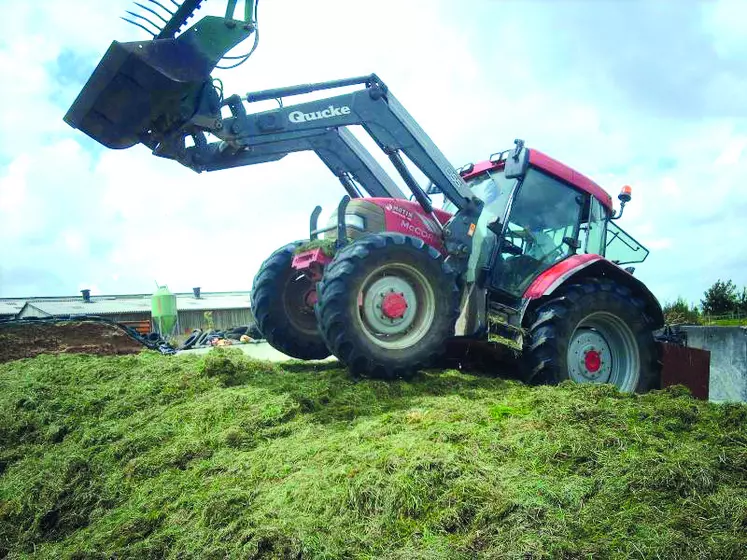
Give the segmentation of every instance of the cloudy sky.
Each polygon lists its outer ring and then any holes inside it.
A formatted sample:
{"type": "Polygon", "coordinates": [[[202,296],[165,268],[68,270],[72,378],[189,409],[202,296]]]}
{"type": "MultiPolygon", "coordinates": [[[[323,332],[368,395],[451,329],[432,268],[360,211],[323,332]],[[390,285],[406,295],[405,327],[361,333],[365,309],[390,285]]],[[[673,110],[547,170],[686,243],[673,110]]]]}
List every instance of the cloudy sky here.
{"type": "MultiPolygon", "coordinates": [[[[747,286],[747,21],[747,3],[740,1],[529,0],[443,1],[263,0],[260,6],[261,43],[253,58],[238,70],[216,72],[231,93],[377,72],[455,165],[485,159],[491,153],[509,147],[516,136],[595,179],[614,195],[624,183],[633,185],[634,198],[619,224],[651,249],[651,257],[636,272],[664,302],[681,295],[695,302],[718,277],[747,286]]],[[[0,1],[0,69],[3,74],[0,105],[0,297],[66,295],[88,287],[96,293],[151,292],[155,280],[181,292],[199,286],[208,291],[248,289],[261,261],[279,245],[306,236],[309,213],[317,203],[331,210],[344,193],[338,183],[312,154],[294,154],[278,162],[198,175],[172,162],[155,158],[142,146],[123,151],[107,151],[61,119],[112,39],[139,40],[145,34],[118,19],[129,6],[125,0],[0,1]]],[[[226,2],[210,0],[201,13],[221,12],[226,2]]]]}

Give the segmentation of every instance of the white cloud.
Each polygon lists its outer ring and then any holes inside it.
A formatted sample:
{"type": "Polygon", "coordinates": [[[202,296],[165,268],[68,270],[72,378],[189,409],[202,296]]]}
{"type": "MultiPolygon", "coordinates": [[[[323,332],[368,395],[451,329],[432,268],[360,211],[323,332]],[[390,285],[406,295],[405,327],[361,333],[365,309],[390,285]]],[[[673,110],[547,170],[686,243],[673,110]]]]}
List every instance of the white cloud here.
{"type": "MultiPolygon", "coordinates": [[[[738,25],[742,3],[718,3],[704,7],[705,19],[667,3],[616,3],[478,2],[455,15],[452,4],[420,1],[356,3],[354,12],[343,0],[287,1],[260,5],[261,45],[252,59],[238,70],[219,73],[229,94],[377,72],[454,164],[482,160],[519,138],[600,182],[614,196],[623,184],[633,185],[633,198],[619,224],[653,250],[637,272],[663,300],[682,294],[694,301],[718,277],[730,276],[739,284],[747,284],[746,229],[747,196],[743,188],[747,123],[727,102],[744,93],[745,79],[725,63],[744,53],[744,35],[738,25]],[[687,47],[678,59],[672,43],[675,39],[687,47]]],[[[61,2],[14,3],[9,16],[0,22],[0,64],[8,80],[0,93],[0,217],[0,232],[5,240],[0,261],[0,295],[70,293],[77,286],[120,292],[152,290],[154,279],[180,291],[199,285],[206,290],[247,289],[262,259],[280,245],[307,235],[309,213],[317,203],[331,211],[343,193],[338,182],[312,154],[296,154],[274,163],[198,175],[173,162],[152,157],[143,146],[124,151],[104,151],[61,119],[82,84],[73,76],[60,77],[60,56],[75,55],[73,67],[95,63],[113,39],[136,40],[143,34],[118,20],[128,1],[79,0],[74,11],[61,2]]],[[[222,14],[222,2],[207,2],[205,9],[222,14]]]]}
{"type": "Polygon", "coordinates": [[[3,222],[7,228],[10,221],[21,212],[24,203],[26,199],[26,183],[25,179],[30,163],[30,157],[20,157],[7,167],[7,173],[4,177],[0,178],[0,212],[3,218],[3,222]]]}
{"type": "Polygon", "coordinates": [[[716,0],[704,3],[705,17],[705,25],[707,32],[711,35],[715,50],[722,56],[730,56],[747,53],[747,37],[744,32],[744,24],[747,19],[747,7],[742,0],[716,0]]]}
{"type": "Polygon", "coordinates": [[[740,161],[745,148],[747,145],[747,138],[741,136],[731,139],[716,159],[714,163],[715,167],[728,166],[736,166],[740,161]]]}

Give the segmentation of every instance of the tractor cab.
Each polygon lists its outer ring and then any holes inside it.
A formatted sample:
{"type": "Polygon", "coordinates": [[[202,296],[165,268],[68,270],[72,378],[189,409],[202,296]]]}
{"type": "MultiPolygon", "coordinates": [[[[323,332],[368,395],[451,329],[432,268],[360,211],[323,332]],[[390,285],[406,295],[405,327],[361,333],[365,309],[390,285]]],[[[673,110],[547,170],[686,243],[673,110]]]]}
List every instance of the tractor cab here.
{"type": "MultiPolygon", "coordinates": [[[[600,255],[619,265],[643,262],[649,251],[611,221],[616,219],[610,196],[592,181],[540,152],[524,150],[523,165],[507,165],[508,152],[497,153],[490,161],[461,168],[460,173],[472,192],[485,203],[474,234],[473,251],[468,267],[467,280],[489,289],[497,300],[512,307],[520,301],[531,284],[544,272],[572,255],[589,254],[600,255]]],[[[630,199],[629,188],[621,198],[623,204],[630,199]]],[[[451,211],[451,203],[447,202],[443,209],[451,211]]]]}

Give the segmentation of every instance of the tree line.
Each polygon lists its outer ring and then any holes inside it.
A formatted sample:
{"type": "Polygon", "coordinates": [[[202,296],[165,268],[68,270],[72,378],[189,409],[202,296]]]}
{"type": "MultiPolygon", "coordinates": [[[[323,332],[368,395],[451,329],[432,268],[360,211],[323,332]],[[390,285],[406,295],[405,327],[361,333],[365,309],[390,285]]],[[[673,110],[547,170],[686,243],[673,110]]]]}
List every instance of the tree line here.
{"type": "Polygon", "coordinates": [[[715,317],[732,316],[743,317],[747,316],[747,287],[743,287],[740,292],[732,280],[723,281],[719,279],[704,292],[704,296],[699,305],[688,303],[684,298],[679,297],[673,302],[669,302],[662,307],[668,324],[702,324],[705,317],[715,317]]]}

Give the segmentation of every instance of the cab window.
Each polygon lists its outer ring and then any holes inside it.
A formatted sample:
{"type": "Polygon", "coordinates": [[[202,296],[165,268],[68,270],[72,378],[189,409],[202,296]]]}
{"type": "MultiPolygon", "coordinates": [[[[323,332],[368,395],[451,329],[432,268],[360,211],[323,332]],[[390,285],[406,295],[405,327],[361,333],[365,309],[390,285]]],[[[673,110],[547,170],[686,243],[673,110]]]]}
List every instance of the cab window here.
{"type": "Polygon", "coordinates": [[[520,296],[532,281],[542,272],[574,252],[578,237],[581,212],[585,201],[584,195],[567,185],[535,169],[530,169],[517,193],[510,210],[502,241],[501,260],[492,281],[494,287],[515,296],[520,296]]]}
{"type": "Polygon", "coordinates": [[[632,237],[613,222],[609,222],[607,228],[607,236],[605,256],[607,259],[619,265],[638,263],[643,262],[650,252],[632,237]]]}

